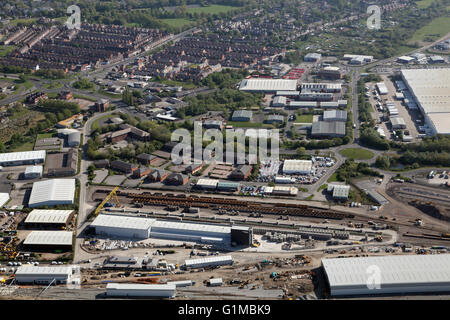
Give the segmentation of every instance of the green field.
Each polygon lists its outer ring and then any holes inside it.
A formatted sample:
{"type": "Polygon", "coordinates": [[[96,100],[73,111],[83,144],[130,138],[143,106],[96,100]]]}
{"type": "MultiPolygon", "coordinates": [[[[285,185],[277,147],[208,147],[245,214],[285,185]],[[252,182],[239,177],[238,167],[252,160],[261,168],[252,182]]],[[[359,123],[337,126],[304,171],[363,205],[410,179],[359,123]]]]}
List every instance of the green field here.
{"type": "Polygon", "coordinates": [[[339,151],[339,153],[343,156],[357,160],[366,160],[370,159],[374,157],[374,154],[370,151],[365,149],[359,148],[349,148],[339,151]]]}
{"type": "Polygon", "coordinates": [[[47,138],[51,138],[57,135],[58,134],[50,133],[40,133],[42,134],[38,134],[36,140],[44,139],[47,138]]]}
{"type": "Polygon", "coordinates": [[[196,13],[215,14],[224,13],[238,9],[240,7],[236,7],[224,5],[211,5],[209,6],[193,8],[188,8],[186,11],[189,13],[196,13]]]}
{"type": "Polygon", "coordinates": [[[331,183],[332,182],[337,182],[339,181],[337,177],[337,173],[333,173],[327,181],[327,182],[331,183]]]}
{"type": "Polygon", "coordinates": [[[180,86],[186,89],[192,89],[196,87],[196,86],[194,83],[178,81],[174,80],[166,79],[161,80],[163,81],[158,81],[161,83],[170,86],[180,86]]]}
{"type": "Polygon", "coordinates": [[[73,98],[76,99],[81,99],[93,102],[96,102],[97,100],[97,99],[90,97],[78,94],[73,94],[73,98]]]}
{"type": "Polygon", "coordinates": [[[17,152],[28,151],[32,151],[34,146],[34,143],[32,142],[27,142],[17,147],[10,151],[13,152],[17,152]]]}
{"type": "Polygon", "coordinates": [[[17,19],[11,20],[9,25],[15,26],[19,23],[29,23],[36,22],[37,20],[37,18],[27,18],[23,19],[17,19]]]}
{"type": "Polygon", "coordinates": [[[410,42],[420,41],[424,41],[425,38],[430,38],[434,41],[444,36],[450,32],[450,19],[449,15],[444,17],[441,17],[434,20],[429,24],[416,31],[410,40],[410,42]]]}
{"type": "Polygon", "coordinates": [[[428,8],[431,4],[435,2],[435,0],[423,0],[416,2],[416,3],[419,9],[423,9],[428,8]]]}
{"type": "Polygon", "coordinates": [[[0,57],[4,57],[9,53],[13,51],[16,47],[16,46],[9,45],[7,46],[4,45],[0,46],[0,57]]]}
{"type": "Polygon", "coordinates": [[[175,18],[171,19],[170,18],[166,19],[161,19],[160,21],[166,24],[171,27],[176,28],[181,28],[185,26],[193,24],[195,22],[190,20],[181,18],[175,18]]]}
{"type": "Polygon", "coordinates": [[[303,115],[297,115],[295,121],[295,123],[312,123],[313,121],[313,115],[311,114],[307,114],[303,115]]]}

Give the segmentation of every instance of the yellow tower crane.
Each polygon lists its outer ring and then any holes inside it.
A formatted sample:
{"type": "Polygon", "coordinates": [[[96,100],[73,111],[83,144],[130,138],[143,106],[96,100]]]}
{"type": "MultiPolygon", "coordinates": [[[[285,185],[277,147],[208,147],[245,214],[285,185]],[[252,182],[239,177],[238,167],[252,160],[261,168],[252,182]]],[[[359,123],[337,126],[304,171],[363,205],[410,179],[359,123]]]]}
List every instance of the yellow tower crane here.
{"type": "Polygon", "coordinates": [[[95,216],[97,216],[107,202],[112,199],[115,201],[115,207],[119,207],[120,205],[120,203],[116,193],[119,188],[117,185],[107,196],[101,203],[97,208],[95,211],[95,216]]]}

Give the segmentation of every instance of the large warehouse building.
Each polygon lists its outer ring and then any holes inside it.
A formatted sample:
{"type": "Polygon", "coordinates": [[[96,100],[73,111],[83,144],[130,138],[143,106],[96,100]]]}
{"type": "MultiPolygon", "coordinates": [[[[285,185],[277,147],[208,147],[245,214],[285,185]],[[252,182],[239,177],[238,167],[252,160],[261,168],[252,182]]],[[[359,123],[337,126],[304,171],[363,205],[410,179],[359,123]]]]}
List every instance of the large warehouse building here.
{"type": "Polygon", "coordinates": [[[45,162],[46,154],[46,150],[40,150],[38,151],[30,151],[20,152],[4,153],[0,154],[0,166],[10,166],[31,165],[45,162]]]}
{"type": "Polygon", "coordinates": [[[450,254],[437,254],[435,255],[407,255],[342,258],[322,259],[322,263],[330,288],[331,296],[369,295],[380,294],[399,294],[437,292],[446,292],[450,291],[450,254]],[[376,280],[379,275],[379,281],[376,280]]]}
{"type": "Polygon", "coordinates": [[[278,91],[297,91],[297,80],[285,79],[278,79],[256,78],[251,78],[249,79],[245,79],[241,81],[239,89],[240,91],[254,92],[275,93],[278,91]]]}
{"type": "Polygon", "coordinates": [[[20,284],[48,284],[54,281],[58,284],[64,284],[72,282],[73,272],[74,271],[73,267],[63,266],[20,266],[15,273],[15,277],[16,281],[20,284]]]}
{"type": "Polygon", "coordinates": [[[148,218],[123,215],[105,214],[101,214],[92,222],[91,226],[98,235],[123,238],[137,238],[141,239],[154,238],[182,241],[187,241],[205,243],[228,244],[235,243],[236,245],[249,246],[252,244],[253,233],[251,228],[247,227],[239,227],[214,224],[190,223],[174,221],[165,221],[148,218]]]}
{"type": "Polygon", "coordinates": [[[75,190],[75,179],[53,179],[44,181],[34,182],[33,185],[28,205],[31,209],[32,208],[43,206],[68,205],[74,204],[75,190]]]}
{"type": "Polygon", "coordinates": [[[420,110],[424,116],[425,123],[430,129],[432,134],[437,134],[450,135],[450,68],[442,68],[438,69],[406,69],[401,71],[402,77],[405,84],[412,94],[420,110]]]}
{"type": "Polygon", "coordinates": [[[74,214],[74,210],[46,210],[34,209],[29,213],[24,222],[24,226],[29,229],[33,229],[37,228],[41,229],[61,229],[68,226],[73,218],[74,214]]]}
{"type": "Polygon", "coordinates": [[[37,251],[50,251],[57,250],[68,251],[72,250],[73,233],[69,231],[32,231],[26,238],[23,243],[23,245],[26,250],[37,251]]]}

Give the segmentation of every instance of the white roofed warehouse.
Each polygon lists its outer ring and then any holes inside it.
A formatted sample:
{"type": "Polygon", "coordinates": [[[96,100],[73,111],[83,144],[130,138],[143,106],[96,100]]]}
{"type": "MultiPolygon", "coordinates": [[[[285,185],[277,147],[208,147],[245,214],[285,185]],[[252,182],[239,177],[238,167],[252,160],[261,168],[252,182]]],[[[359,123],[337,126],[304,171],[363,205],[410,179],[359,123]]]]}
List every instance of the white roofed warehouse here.
{"type": "Polygon", "coordinates": [[[72,220],[74,215],[75,210],[46,210],[34,209],[29,213],[24,221],[25,228],[30,229],[37,229],[35,228],[44,229],[60,229],[64,228],[68,226],[72,220]]]}
{"type": "Polygon", "coordinates": [[[62,284],[71,283],[71,281],[74,269],[73,267],[65,266],[20,266],[15,273],[15,277],[16,281],[20,284],[49,284],[53,281],[55,281],[54,284],[62,284]]]}
{"type": "Polygon", "coordinates": [[[20,152],[4,153],[0,154],[0,166],[11,166],[30,165],[37,164],[45,162],[46,154],[46,150],[41,150],[37,151],[30,151],[20,152]]]}
{"type": "Polygon", "coordinates": [[[106,287],[106,296],[111,297],[144,297],[167,298],[171,298],[175,296],[176,290],[176,286],[173,284],[139,284],[117,283],[108,283],[106,287]]]}
{"type": "Polygon", "coordinates": [[[341,296],[391,294],[428,293],[433,292],[437,293],[450,292],[450,254],[436,254],[432,255],[405,255],[383,256],[340,258],[322,259],[322,263],[330,289],[331,296],[341,296]],[[375,273],[379,276],[379,289],[376,288],[375,283],[368,278],[375,273]],[[368,281],[372,286],[368,287],[368,281]],[[369,289],[371,287],[375,289],[369,289]]]}
{"type": "Polygon", "coordinates": [[[44,206],[66,205],[70,205],[74,204],[75,192],[75,179],[53,179],[44,181],[34,182],[28,204],[29,208],[34,208],[44,206]]]}
{"type": "Polygon", "coordinates": [[[401,70],[402,78],[407,88],[411,92],[416,103],[424,117],[425,123],[429,128],[430,134],[436,135],[437,134],[450,135],[450,68],[439,68],[437,69],[411,69],[401,70]]]}
{"type": "Polygon", "coordinates": [[[275,93],[278,91],[297,91],[297,80],[285,79],[278,79],[256,78],[251,78],[249,79],[245,79],[241,81],[239,89],[240,91],[254,92],[275,93]]]}
{"type": "Polygon", "coordinates": [[[50,252],[55,250],[72,251],[73,233],[69,231],[32,231],[26,238],[23,243],[24,249],[32,251],[39,251],[50,252]]]}

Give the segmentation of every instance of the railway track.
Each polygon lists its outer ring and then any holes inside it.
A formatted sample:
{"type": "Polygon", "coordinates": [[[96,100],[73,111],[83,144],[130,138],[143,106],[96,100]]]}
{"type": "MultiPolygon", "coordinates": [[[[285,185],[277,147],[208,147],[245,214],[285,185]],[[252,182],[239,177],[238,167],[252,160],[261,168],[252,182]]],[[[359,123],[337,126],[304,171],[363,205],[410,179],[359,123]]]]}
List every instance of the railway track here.
{"type": "Polygon", "coordinates": [[[407,237],[411,237],[425,239],[437,240],[446,241],[450,241],[450,238],[436,235],[426,234],[418,234],[404,233],[403,236],[407,237]]]}
{"type": "MultiPolygon", "coordinates": [[[[243,212],[252,212],[273,215],[283,215],[341,220],[347,218],[354,218],[354,214],[347,214],[332,210],[315,208],[304,205],[300,205],[281,203],[261,203],[235,199],[193,196],[166,194],[145,192],[140,194],[123,192],[120,191],[116,194],[121,197],[125,197],[129,199],[134,203],[139,203],[148,205],[165,206],[193,207],[204,208],[214,210],[227,210],[243,212]]],[[[97,190],[97,192],[103,193],[107,193],[110,191],[102,190],[97,190]]]]}

